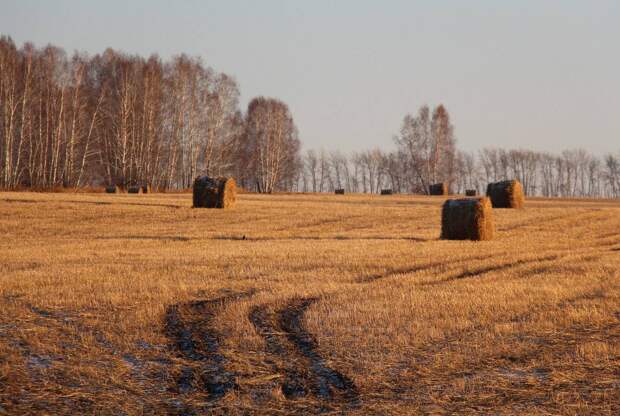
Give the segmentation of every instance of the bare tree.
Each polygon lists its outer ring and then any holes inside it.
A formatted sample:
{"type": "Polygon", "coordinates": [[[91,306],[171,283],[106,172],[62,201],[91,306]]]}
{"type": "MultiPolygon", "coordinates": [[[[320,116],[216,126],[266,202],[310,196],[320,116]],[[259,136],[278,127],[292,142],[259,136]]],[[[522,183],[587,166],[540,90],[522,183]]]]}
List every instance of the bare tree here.
{"type": "Polygon", "coordinates": [[[395,141],[399,147],[400,151],[408,157],[408,167],[410,171],[409,183],[413,192],[419,192],[428,193],[428,186],[435,182],[452,182],[455,178],[455,164],[456,150],[453,129],[448,112],[442,104],[434,109],[432,116],[428,106],[423,106],[418,112],[417,116],[405,115],[399,136],[395,137],[395,141]]]}
{"type": "Polygon", "coordinates": [[[249,103],[246,118],[245,145],[249,156],[250,168],[253,174],[257,192],[270,193],[277,189],[282,179],[295,173],[297,166],[297,157],[300,145],[297,135],[297,130],[287,105],[279,100],[271,98],[257,97],[249,103]]]}
{"type": "Polygon", "coordinates": [[[160,188],[187,188],[198,173],[213,175],[234,175],[242,186],[255,191],[296,190],[322,192],[344,187],[350,192],[377,192],[386,185],[396,192],[427,193],[429,183],[446,181],[458,192],[468,188],[483,190],[486,183],[503,179],[518,178],[528,195],[563,196],[618,197],[620,193],[620,157],[610,154],[598,157],[582,149],[568,150],[555,154],[519,149],[485,148],[475,155],[457,151],[450,116],[442,104],[432,110],[425,105],[414,115],[405,115],[399,135],[393,139],[398,146],[396,152],[386,153],[378,149],[357,151],[351,154],[309,150],[300,157],[298,133],[288,107],[279,100],[260,97],[252,100],[245,115],[238,109],[239,91],[234,79],[207,66],[199,59],[181,55],[164,62],[155,55],[146,59],[108,49],[100,55],[75,54],[69,58],[62,49],[51,46],[37,48],[28,42],[19,49],[9,37],[0,36],[0,188],[9,189],[20,187],[50,188],[108,183],[123,185],[148,183],[160,188]]]}

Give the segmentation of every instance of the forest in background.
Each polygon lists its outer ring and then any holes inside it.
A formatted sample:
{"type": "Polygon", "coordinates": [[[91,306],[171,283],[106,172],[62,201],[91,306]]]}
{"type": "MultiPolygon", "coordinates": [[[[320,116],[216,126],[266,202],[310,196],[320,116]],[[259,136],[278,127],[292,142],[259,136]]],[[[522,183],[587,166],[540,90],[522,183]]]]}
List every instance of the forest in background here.
{"type": "Polygon", "coordinates": [[[338,151],[303,150],[289,106],[276,98],[253,98],[244,112],[239,107],[239,88],[233,77],[216,71],[197,58],[180,55],[165,61],[156,55],[145,58],[109,49],[94,56],[78,53],[69,56],[63,49],[49,45],[40,49],[27,42],[19,48],[8,36],[1,36],[0,44],[0,189],[34,189],[75,188],[116,184],[122,187],[147,184],[158,190],[188,189],[197,175],[233,176],[245,190],[269,193],[274,191],[327,192],[342,188],[349,192],[375,193],[388,187],[397,193],[427,193],[428,184],[447,181],[455,194],[471,188],[483,192],[488,182],[513,178],[520,179],[528,195],[575,197],[620,197],[620,156],[612,154],[598,156],[582,149],[564,151],[558,154],[519,149],[486,148],[474,153],[458,150],[448,110],[442,105],[432,108],[423,105],[416,114],[405,114],[399,133],[393,138],[395,151],[376,149],[346,154],[338,151]]]}

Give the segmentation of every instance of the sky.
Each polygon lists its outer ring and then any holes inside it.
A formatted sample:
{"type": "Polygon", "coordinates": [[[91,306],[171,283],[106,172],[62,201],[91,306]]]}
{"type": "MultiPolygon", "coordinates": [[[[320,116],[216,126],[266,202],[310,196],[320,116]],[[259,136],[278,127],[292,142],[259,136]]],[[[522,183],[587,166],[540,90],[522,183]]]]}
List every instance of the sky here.
{"type": "Polygon", "coordinates": [[[74,0],[0,0],[0,34],[9,35],[19,45],[29,40],[39,47],[51,43],[70,52],[100,53],[108,47],[145,56],[156,53],[165,59],[181,53],[202,57],[207,65],[233,76],[239,84],[243,108],[251,98],[260,95],[279,98],[289,104],[305,148],[352,151],[374,148],[390,149],[406,113],[414,113],[423,105],[445,104],[451,115],[459,147],[467,152],[490,146],[558,152],[565,149],[584,148],[598,154],[620,151],[620,0],[519,0],[419,1],[411,0],[207,0],[197,1],[133,0],[82,1],[74,0]]]}

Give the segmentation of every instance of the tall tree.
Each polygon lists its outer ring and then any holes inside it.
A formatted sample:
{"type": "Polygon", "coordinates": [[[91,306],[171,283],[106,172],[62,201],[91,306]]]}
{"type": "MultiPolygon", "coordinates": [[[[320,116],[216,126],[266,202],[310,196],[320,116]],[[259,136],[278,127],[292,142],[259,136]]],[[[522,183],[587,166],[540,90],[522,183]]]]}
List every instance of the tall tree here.
{"type": "Polygon", "coordinates": [[[281,181],[295,175],[298,167],[298,154],[300,146],[297,130],[287,105],[278,99],[259,97],[254,99],[249,103],[246,118],[246,126],[244,143],[249,164],[248,166],[252,173],[257,192],[271,193],[281,185],[281,181]]]}
{"type": "Polygon", "coordinates": [[[456,149],[452,126],[448,112],[442,104],[433,110],[432,115],[428,106],[424,106],[419,109],[417,116],[413,116],[409,114],[404,117],[399,136],[395,136],[395,141],[402,153],[407,155],[410,172],[409,181],[412,192],[419,192],[428,193],[428,188],[431,183],[440,182],[454,182],[456,149]]]}

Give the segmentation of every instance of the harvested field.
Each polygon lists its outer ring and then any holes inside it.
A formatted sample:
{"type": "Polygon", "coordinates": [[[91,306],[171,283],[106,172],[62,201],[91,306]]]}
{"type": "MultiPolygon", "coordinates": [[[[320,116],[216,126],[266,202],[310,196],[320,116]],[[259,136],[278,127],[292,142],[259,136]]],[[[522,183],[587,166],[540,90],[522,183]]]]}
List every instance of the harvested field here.
{"type": "Polygon", "coordinates": [[[83,194],[0,193],[0,414],[291,414],[295,413],[398,414],[582,414],[611,415],[620,414],[620,201],[528,199],[525,210],[493,210],[494,240],[480,242],[439,240],[443,198],[399,195],[238,195],[235,210],[192,210],[192,194],[83,194]]]}

